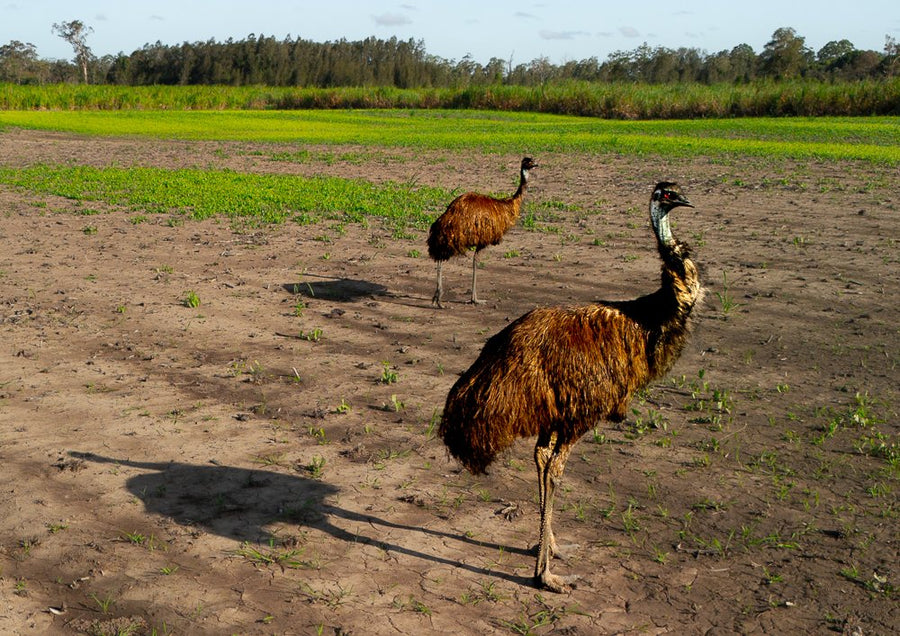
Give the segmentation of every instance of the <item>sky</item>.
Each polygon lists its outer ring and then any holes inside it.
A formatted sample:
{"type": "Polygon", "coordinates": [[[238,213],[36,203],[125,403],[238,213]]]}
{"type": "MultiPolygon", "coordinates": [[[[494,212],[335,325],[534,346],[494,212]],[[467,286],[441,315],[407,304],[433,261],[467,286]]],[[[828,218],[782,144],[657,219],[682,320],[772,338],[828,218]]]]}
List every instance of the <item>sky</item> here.
{"type": "Polygon", "coordinates": [[[646,43],[652,47],[693,48],[712,53],[747,43],[759,54],[778,28],[792,27],[814,52],[830,41],[847,39],[857,48],[883,52],[886,35],[900,41],[900,4],[895,0],[862,0],[827,3],[822,0],[751,0],[739,3],[722,0],[647,0],[640,2],[593,0],[368,0],[79,0],[0,0],[0,46],[14,40],[34,44],[41,59],[74,59],[73,48],[52,31],[52,24],[79,19],[93,30],[86,42],[96,56],[130,52],[158,41],[168,45],[210,40],[241,40],[252,34],[317,41],[358,40],[368,37],[423,40],[427,53],[457,62],[467,56],[485,65],[493,56],[519,65],[544,56],[555,65],[595,57],[602,62],[615,51],[630,51],[646,43]]]}

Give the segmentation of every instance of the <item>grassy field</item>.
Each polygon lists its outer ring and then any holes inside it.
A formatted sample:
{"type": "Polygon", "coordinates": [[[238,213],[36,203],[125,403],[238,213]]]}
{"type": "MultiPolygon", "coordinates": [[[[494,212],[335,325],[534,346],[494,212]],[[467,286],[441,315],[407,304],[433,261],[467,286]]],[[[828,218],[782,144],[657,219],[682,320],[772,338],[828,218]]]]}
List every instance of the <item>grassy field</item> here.
{"type": "Polygon", "coordinates": [[[421,228],[431,221],[428,210],[436,210],[450,197],[447,191],[439,188],[417,187],[394,183],[378,185],[359,180],[322,177],[304,178],[295,176],[250,174],[216,170],[186,169],[173,170],[145,167],[119,168],[96,168],[84,166],[44,166],[19,169],[0,168],[0,182],[42,194],[51,194],[85,202],[84,214],[91,214],[91,200],[120,205],[145,213],[174,213],[198,220],[215,216],[252,218],[252,222],[279,223],[289,219],[304,224],[335,218],[349,222],[360,222],[371,216],[394,222],[401,228],[407,224],[421,228]]]}
{"type": "Polygon", "coordinates": [[[452,88],[401,89],[390,87],[352,87],[318,88],[251,86],[164,86],[58,85],[27,86],[0,84],[0,109],[74,110],[79,109],[118,110],[127,109],[164,110],[201,109],[369,109],[374,108],[471,109],[550,113],[621,119],[723,118],[761,116],[854,116],[899,115],[900,77],[886,80],[827,83],[813,80],[773,81],[762,80],[740,85],[666,84],[652,85],[634,82],[563,82],[531,87],[499,85],[452,88]]]}
{"type": "Polygon", "coordinates": [[[0,111],[0,125],[97,135],[134,135],[199,140],[235,140],[321,144],[351,144],[455,150],[468,147],[482,152],[614,152],[628,154],[658,153],[671,156],[728,155],[768,156],[801,159],[855,160],[900,163],[900,118],[818,118],[711,120],[613,121],[582,117],[485,111],[357,110],[346,111],[316,110],[304,111],[0,111]]]}
{"type": "MultiPolygon", "coordinates": [[[[717,156],[722,158],[765,157],[780,160],[849,160],[894,165],[900,163],[900,118],[815,118],[651,121],[609,121],[590,118],[523,113],[471,111],[371,110],[349,111],[78,111],[0,111],[0,129],[10,126],[102,136],[146,136],[169,139],[270,142],[329,145],[353,145],[455,151],[466,149],[482,153],[614,153],[628,155],[656,154],[671,157],[717,156]]],[[[377,184],[340,178],[305,178],[237,173],[224,170],[42,165],[0,169],[0,182],[37,192],[86,201],[103,201],[149,212],[173,212],[201,219],[217,214],[268,223],[290,219],[304,224],[324,218],[358,222],[367,217],[381,218],[401,231],[404,226],[424,228],[452,197],[451,191],[412,184],[389,183],[377,184]]],[[[270,160],[303,161],[307,151],[286,154],[273,148],[270,160]]]]}

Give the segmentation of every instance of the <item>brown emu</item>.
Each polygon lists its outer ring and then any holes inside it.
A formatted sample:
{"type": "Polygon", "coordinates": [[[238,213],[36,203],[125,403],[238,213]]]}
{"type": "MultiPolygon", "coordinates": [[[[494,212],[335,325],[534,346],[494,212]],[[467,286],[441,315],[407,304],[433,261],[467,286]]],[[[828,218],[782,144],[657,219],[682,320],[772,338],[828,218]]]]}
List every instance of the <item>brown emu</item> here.
{"type": "Polygon", "coordinates": [[[551,527],[554,490],[562,475],[569,452],[578,439],[601,420],[622,421],[633,393],[667,372],[681,353],[689,333],[688,319],[702,292],[695,263],[691,260],[689,246],[673,238],[667,214],[677,206],[693,207],[673,182],[659,182],[650,200],[650,216],[662,260],[661,287],[655,292],[633,300],[605,302],[583,306],[538,308],[522,316],[488,340],[476,361],[459,378],[448,394],[438,431],[452,455],[474,474],[484,473],[496,454],[510,446],[516,438],[538,436],[534,454],[539,479],[540,531],[534,583],[557,593],[565,590],[575,578],[550,574],[550,559],[560,552],[551,527]]]}
{"type": "Polygon", "coordinates": [[[530,170],[537,166],[530,157],[522,158],[520,173],[520,182],[517,190],[512,197],[500,199],[472,192],[462,194],[451,202],[444,213],[431,225],[427,241],[429,256],[437,262],[437,287],[431,303],[441,308],[442,286],[442,266],[443,262],[474,247],[471,303],[478,304],[476,288],[477,255],[485,247],[499,244],[503,236],[516,221],[520,215],[522,199],[526,189],[530,170]]]}

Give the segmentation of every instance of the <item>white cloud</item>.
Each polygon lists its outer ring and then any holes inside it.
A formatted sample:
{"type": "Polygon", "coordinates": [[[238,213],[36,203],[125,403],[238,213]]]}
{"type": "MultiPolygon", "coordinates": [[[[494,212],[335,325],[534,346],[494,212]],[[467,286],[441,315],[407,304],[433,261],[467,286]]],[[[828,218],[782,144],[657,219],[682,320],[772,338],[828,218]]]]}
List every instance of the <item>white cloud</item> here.
{"type": "Polygon", "coordinates": [[[579,37],[589,35],[585,32],[581,31],[554,31],[543,29],[539,31],[539,37],[546,40],[571,40],[579,37]]]}
{"type": "Polygon", "coordinates": [[[628,26],[624,26],[619,28],[620,34],[628,38],[636,38],[640,37],[640,32],[633,27],[628,26]]]}
{"type": "Polygon", "coordinates": [[[398,26],[411,24],[411,20],[406,16],[399,14],[389,13],[385,13],[377,16],[372,16],[373,19],[378,26],[398,26]]]}

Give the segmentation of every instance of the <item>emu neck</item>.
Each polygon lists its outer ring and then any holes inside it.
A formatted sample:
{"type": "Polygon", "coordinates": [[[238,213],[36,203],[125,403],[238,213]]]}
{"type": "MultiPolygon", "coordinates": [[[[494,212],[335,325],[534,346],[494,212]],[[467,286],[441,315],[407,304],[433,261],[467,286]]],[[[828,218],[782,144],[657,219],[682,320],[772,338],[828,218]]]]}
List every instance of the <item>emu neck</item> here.
{"type": "Polygon", "coordinates": [[[507,218],[510,223],[514,223],[520,214],[522,199],[527,188],[528,174],[528,170],[522,170],[520,174],[520,180],[518,188],[512,197],[510,197],[507,201],[512,205],[507,208],[506,213],[507,218]]]}
{"type": "Polygon", "coordinates": [[[664,247],[670,247],[676,242],[671,231],[668,215],[668,211],[662,208],[656,201],[651,203],[650,213],[652,225],[661,250],[664,247]]]}
{"type": "Polygon", "coordinates": [[[524,194],[527,188],[527,184],[529,176],[528,170],[521,170],[520,175],[520,180],[519,185],[517,190],[513,196],[516,199],[520,199],[524,194]]]}
{"type": "Polygon", "coordinates": [[[662,260],[661,285],[656,292],[633,301],[627,312],[644,328],[648,346],[648,365],[652,377],[660,377],[671,368],[686,343],[689,332],[689,319],[693,309],[703,295],[696,266],[691,257],[691,248],[673,237],[668,217],[668,212],[654,201],[650,208],[651,221],[657,240],[659,254],[662,260]]]}
{"type": "Polygon", "coordinates": [[[690,328],[689,321],[693,308],[703,296],[696,265],[690,257],[690,247],[672,238],[667,244],[660,236],[659,251],[663,261],[661,275],[661,288],[653,295],[657,299],[646,308],[652,312],[646,316],[650,327],[648,331],[649,341],[650,367],[654,376],[659,377],[667,372],[680,354],[687,340],[690,328]]]}

